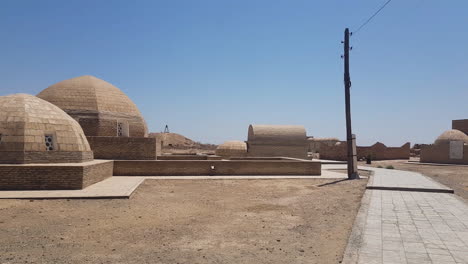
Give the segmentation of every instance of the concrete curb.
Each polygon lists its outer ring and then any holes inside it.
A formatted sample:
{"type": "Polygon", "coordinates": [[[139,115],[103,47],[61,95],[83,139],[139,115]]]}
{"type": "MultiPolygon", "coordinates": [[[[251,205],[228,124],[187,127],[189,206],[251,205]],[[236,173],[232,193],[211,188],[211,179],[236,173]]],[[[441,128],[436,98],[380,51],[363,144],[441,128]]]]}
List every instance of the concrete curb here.
{"type": "MultiPolygon", "coordinates": [[[[421,173],[413,172],[433,183],[435,186],[431,188],[431,187],[420,188],[416,187],[391,186],[374,186],[374,179],[375,173],[379,173],[377,172],[382,168],[367,169],[373,171],[366,187],[366,189],[373,190],[378,190],[397,191],[420,192],[443,193],[447,193],[454,194],[454,190],[436,181],[429,177],[424,175],[421,173]]],[[[398,170],[391,170],[396,172],[400,170],[398,170]]]]}
{"type": "Polygon", "coordinates": [[[415,161],[407,161],[406,164],[420,165],[435,166],[453,166],[464,167],[468,167],[468,165],[462,164],[458,164],[440,163],[423,163],[415,161]]]}
{"type": "Polygon", "coordinates": [[[400,187],[394,187],[376,186],[367,186],[366,189],[373,190],[381,190],[400,191],[418,192],[422,192],[441,193],[454,193],[454,190],[452,189],[445,189],[425,188],[420,188],[400,187]]]}
{"type": "Polygon", "coordinates": [[[359,255],[359,251],[363,240],[363,233],[365,229],[365,226],[371,199],[371,190],[368,191],[366,190],[361,200],[361,205],[357,215],[353,224],[353,227],[350,235],[348,241],[343,257],[342,264],[354,264],[358,262],[359,255]]]}

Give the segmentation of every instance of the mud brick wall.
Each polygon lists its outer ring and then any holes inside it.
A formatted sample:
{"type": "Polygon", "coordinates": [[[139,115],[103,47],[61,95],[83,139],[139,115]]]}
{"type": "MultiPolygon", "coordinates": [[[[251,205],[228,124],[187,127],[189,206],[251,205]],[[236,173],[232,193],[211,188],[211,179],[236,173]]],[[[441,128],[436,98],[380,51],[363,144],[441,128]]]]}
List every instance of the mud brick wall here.
{"type": "Polygon", "coordinates": [[[223,158],[222,157],[215,155],[163,155],[157,157],[157,160],[220,160],[223,158]]]}
{"type": "Polygon", "coordinates": [[[425,163],[435,163],[458,164],[463,164],[468,165],[468,145],[464,145],[463,150],[463,159],[450,159],[450,153],[449,155],[450,147],[449,143],[444,144],[431,145],[421,148],[420,162],[425,163]]]}
{"type": "Polygon", "coordinates": [[[77,189],[81,189],[112,176],[113,166],[113,161],[94,161],[85,163],[69,165],[47,164],[22,165],[0,164],[0,190],[54,190],[77,189]]]}
{"type": "MultiPolygon", "coordinates": [[[[381,143],[377,143],[371,146],[357,146],[357,153],[358,159],[365,159],[369,154],[373,160],[380,160],[403,159],[409,159],[410,155],[410,143],[407,143],[400,147],[387,147],[381,143]]],[[[341,142],[341,144],[337,146],[330,146],[322,145],[320,152],[320,159],[347,161],[347,142],[341,142]]]]}
{"type": "Polygon", "coordinates": [[[208,175],[321,175],[321,163],[309,161],[284,161],[246,160],[242,161],[234,160],[227,161],[213,160],[174,161],[164,160],[157,160],[155,161],[114,161],[114,175],[119,176],[185,176],[208,175]]]}
{"type": "Polygon", "coordinates": [[[320,155],[320,159],[329,160],[347,161],[347,153],[346,142],[342,142],[339,146],[332,146],[322,145],[322,146],[319,153],[320,155]]]}
{"type": "Polygon", "coordinates": [[[303,158],[307,158],[308,145],[305,144],[301,145],[292,145],[288,146],[282,145],[262,145],[248,142],[248,148],[247,157],[282,157],[303,158]]]}
{"type": "MultiPolygon", "coordinates": [[[[83,130],[83,131],[87,136],[94,135],[99,135],[99,119],[97,119],[97,113],[95,118],[77,118],[75,117],[83,130]]],[[[113,135],[117,135],[117,128],[113,129],[115,130],[113,135]]]]}
{"type": "Polygon", "coordinates": [[[155,160],[158,154],[156,140],[155,138],[145,138],[123,137],[87,137],[90,146],[94,153],[94,158],[99,159],[128,160],[155,160]]]}
{"type": "Polygon", "coordinates": [[[206,155],[162,155],[157,157],[158,160],[208,160],[208,156],[206,155]]]}
{"type": "Polygon", "coordinates": [[[407,143],[400,147],[387,147],[383,144],[377,143],[372,146],[368,147],[357,146],[357,150],[358,158],[366,158],[369,154],[373,160],[381,160],[402,159],[409,159],[410,155],[410,143],[407,143]]]}
{"type": "Polygon", "coordinates": [[[456,129],[461,131],[468,135],[468,119],[463,119],[461,120],[452,120],[452,129],[456,129]]]}
{"type": "Polygon", "coordinates": [[[83,118],[79,118],[78,120],[86,136],[108,136],[110,137],[117,136],[117,123],[120,121],[124,121],[128,123],[130,137],[143,137],[147,134],[145,125],[142,120],[134,119],[105,119],[83,118]]]}
{"type": "Polygon", "coordinates": [[[73,152],[63,151],[35,151],[31,152],[17,151],[0,151],[0,163],[17,164],[47,163],[64,163],[85,162],[93,160],[93,152],[89,151],[85,151],[81,152],[77,151],[73,152]]]}
{"type": "Polygon", "coordinates": [[[85,188],[93,184],[104,180],[113,176],[113,165],[114,167],[113,161],[95,161],[94,164],[91,164],[83,167],[83,173],[82,188],[85,188]]]}

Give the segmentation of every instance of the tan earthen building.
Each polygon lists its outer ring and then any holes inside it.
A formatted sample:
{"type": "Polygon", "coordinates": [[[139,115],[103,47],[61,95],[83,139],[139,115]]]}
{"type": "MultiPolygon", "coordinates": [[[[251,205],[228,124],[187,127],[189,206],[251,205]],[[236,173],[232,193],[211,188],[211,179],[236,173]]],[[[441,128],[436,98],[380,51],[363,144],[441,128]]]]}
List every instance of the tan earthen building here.
{"type": "Polygon", "coordinates": [[[468,118],[463,120],[452,120],[452,129],[444,132],[435,140],[434,144],[425,146],[421,148],[420,161],[424,163],[432,163],[455,164],[468,164],[468,118]]]}
{"type": "Polygon", "coordinates": [[[157,155],[156,139],[147,137],[148,135],[147,126],[145,121],[137,107],[120,89],[109,83],[93,76],[83,76],[62,81],[50,86],[38,94],[37,96],[59,107],[76,120],[81,126],[88,140],[96,158],[105,159],[156,159],[157,155]]]}
{"type": "Polygon", "coordinates": [[[55,105],[31,95],[23,94],[14,94],[16,95],[0,96],[0,189],[80,189],[111,176],[112,172],[112,161],[93,161],[93,154],[81,127],[76,121],[55,105]]]}
{"type": "Polygon", "coordinates": [[[216,154],[224,157],[240,155],[248,157],[282,157],[299,158],[303,159],[307,158],[307,153],[308,149],[306,131],[303,126],[287,125],[249,125],[248,132],[248,138],[246,142],[238,141],[229,141],[219,145],[216,154]]]}

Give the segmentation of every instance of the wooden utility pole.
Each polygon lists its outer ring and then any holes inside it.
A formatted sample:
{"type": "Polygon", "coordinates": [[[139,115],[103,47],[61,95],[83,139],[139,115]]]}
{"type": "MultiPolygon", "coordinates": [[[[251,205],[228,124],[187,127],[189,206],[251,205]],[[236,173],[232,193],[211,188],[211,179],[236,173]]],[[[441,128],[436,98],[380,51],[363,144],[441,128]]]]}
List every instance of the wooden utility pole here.
{"type": "Polygon", "coordinates": [[[351,81],[349,71],[349,54],[350,48],[349,41],[350,33],[348,28],[345,29],[344,44],[344,74],[345,96],[346,119],[347,141],[347,163],[348,179],[359,179],[357,168],[357,161],[356,142],[355,135],[352,134],[351,119],[350,93],[351,81]]]}

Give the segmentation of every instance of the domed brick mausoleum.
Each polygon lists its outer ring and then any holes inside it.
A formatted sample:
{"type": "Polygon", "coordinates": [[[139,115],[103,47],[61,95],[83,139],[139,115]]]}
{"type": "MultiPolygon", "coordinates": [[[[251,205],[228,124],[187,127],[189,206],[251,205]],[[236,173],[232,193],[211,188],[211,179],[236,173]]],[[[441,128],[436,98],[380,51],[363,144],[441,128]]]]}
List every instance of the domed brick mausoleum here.
{"type": "Polygon", "coordinates": [[[248,132],[248,138],[247,142],[237,141],[228,141],[220,145],[216,151],[216,154],[226,158],[227,157],[236,157],[240,155],[250,157],[284,157],[306,159],[308,148],[306,132],[305,128],[303,126],[291,125],[249,125],[248,132]]]}
{"type": "Polygon", "coordinates": [[[112,136],[135,137],[147,137],[147,128],[146,123],[137,107],[120,89],[109,83],[93,76],[86,75],[62,81],[50,86],[38,94],[37,96],[59,107],[79,122],[87,136],[112,136]]]}
{"type": "Polygon", "coordinates": [[[303,126],[295,125],[250,125],[248,129],[248,138],[247,142],[248,148],[248,155],[255,157],[283,157],[302,158],[307,158],[307,153],[308,149],[306,131],[303,126]]]}
{"type": "Polygon", "coordinates": [[[468,164],[468,119],[463,120],[452,120],[452,129],[444,132],[435,140],[433,145],[426,146],[421,149],[420,161],[424,163],[436,163],[459,164],[468,164]]]}
{"type": "Polygon", "coordinates": [[[78,121],[87,137],[96,158],[105,159],[156,159],[157,153],[155,138],[148,138],[147,126],[145,121],[137,107],[120,89],[109,83],[93,76],[86,75],[62,81],[50,86],[38,94],[37,96],[59,107],[76,120],[78,121]]]}
{"type": "Polygon", "coordinates": [[[75,120],[55,105],[31,95],[23,94],[16,94],[5,96],[0,96],[0,189],[79,189],[108,177],[112,176],[112,162],[94,162],[92,151],[81,127],[75,120]],[[94,169],[101,170],[100,174],[94,169]]]}
{"type": "Polygon", "coordinates": [[[455,129],[450,129],[452,130],[448,130],[443,133],[435,140],[434,144],[438,145],[443,144],[449,143],[451,141],[461,141],[468,144],[468,135],[464,134],[462,131],[455,129]]]}
{"type": "Polygon", "coordinates": [[[222,144],[219,145],[216,150],[215,154],[224,158],[239,157],[245,157],[247,154],[247,145],[245,142],[241,141],[227,141],[222,144]]]}

